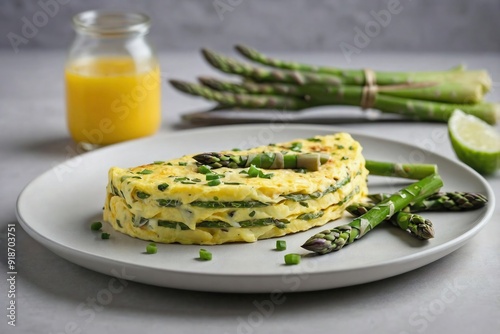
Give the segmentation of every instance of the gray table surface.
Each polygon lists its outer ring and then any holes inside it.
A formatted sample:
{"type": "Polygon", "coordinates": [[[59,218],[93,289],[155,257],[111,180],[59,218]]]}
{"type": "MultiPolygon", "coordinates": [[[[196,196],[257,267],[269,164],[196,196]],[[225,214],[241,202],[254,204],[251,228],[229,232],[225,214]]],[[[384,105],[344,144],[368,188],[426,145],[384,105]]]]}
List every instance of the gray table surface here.
{"type": "MultiPolygon", "coordinates": [[[[131,282],[106,305],[89,307],[103,289],[107,289],[111,277],[82,268],[59,257],[40,245],[16,225],[17,274],[16,289],[17,320],[15,329],[8,325],[6,316],[8,299],[6,238],[7,224],[16,223],[15,202],[20,191],[36,176],[73,155],[65,121],[62,69],[64,60],[64,52],[26,52],[15,55],[8,50],[0,53],[0,238],[1,244],[0,267],[0,299],[4,314],[0,324],[0,333],[140,333],[157,331],[173,333],[300,333],[312,332],[377,333],[499,333],[500,326],[500,285],[498,279],[500,264],[500,211],[497,206],[489,224],[463,247],[442,259],[412,272],[364,285],[318,292],[287,294],[283,302],[268,312],[259,312],[258,306],[270,297],[265,294],[220,294],[174,290],[131,282]]],[[[500,78],[499,54],[391,54],[362,54],[349,66],[399,70],[412,68],[416,70],[446,68],[464,61],[471,68],[487,68],[494,79],[500,78]]],[[[432,137],[433,131],[444,131],[445,124],[415,123],[357,123],[339,125],[346,130],[354,130],[423,145],[432,137]]],[[[183,131],[178,125],[182,113],[207,107],[208,103],[173,92],[166,84],[164,90],[162,132],[183,131]]],[[[196,54],[161,54],[160,60],[166,77],[194,78],[197,73],[212,73],[196,54]]],[[[334,59],[342,66],[341,55],[313,54],[290,54],[284,56],[325,64],[334,59]]],[[[432,141],[431,150],[456,160],[447,139],[432,141]]],[[[496,198],[500,200],[500,179],[498,174],[487,179],[494,190],[496,198]]],[[[500,92],[498,88],[489,94],[488,99],[500,101],[500,92]]]]}

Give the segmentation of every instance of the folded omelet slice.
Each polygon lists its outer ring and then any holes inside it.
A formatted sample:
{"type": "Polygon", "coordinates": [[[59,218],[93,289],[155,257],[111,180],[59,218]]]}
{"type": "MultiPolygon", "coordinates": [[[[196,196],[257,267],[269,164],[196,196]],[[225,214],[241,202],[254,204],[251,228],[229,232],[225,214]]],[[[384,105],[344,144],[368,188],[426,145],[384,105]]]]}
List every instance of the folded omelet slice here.
{"type": "Polygon", "coordinates": [[[347,133],[338,133],[330,135],[292,141],[235,152],[221,152],[236,155],[246,155],[265,152],[287,152],[287,154],[320,153],[329,155],[329,159],[315,171],[284,169],[263,170],[270,175],[266,178],[257,177],[251,178],[245,172],[246,168],[219,168],[214,170],[220,177],[220,184],[210,183],[205,174],[199,173],[199,165],[191,155],[168,161],[157,161],[151,164],[126,169],[114,167],[109,170],[109,179],[104,210],[104,220],[109,222],[115,230],[140,239],[166,243],[197,244],[211,245],[232,242],[253,242],[259,239],[275,237],[310,229],[341,217],[346,206],[352,202],[358,201],[367,194],[366,180],[368,173],[360,144],[347,133]]]}

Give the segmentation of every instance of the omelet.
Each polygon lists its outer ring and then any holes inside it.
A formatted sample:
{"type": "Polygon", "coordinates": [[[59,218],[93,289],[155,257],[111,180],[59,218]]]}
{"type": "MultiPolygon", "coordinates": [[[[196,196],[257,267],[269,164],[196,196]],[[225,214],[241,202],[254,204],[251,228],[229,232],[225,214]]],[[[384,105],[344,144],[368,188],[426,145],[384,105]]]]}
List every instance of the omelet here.
{"type": "Polygon", "coordinates": [[[231,168],[223,167],[212,171],[217,174],[218,182],[211,182],[206,174],[200,173],[199,164],[189,155],[167,161],[158,161],[145,165],[129,168],[112,167],[109,171],[109,177],[103,217],[115,230],[140,239],[164,243],[212,245],[234,242],[254,242],[260,239],[276,237],[307,230],[313,227],[323,225],[342,216],[346,206],[366,196],[367,192],[366,180],[368,173],[360,144],[347,133],[337,133],[330,135],[296,140],[234,152],[220,152],[235,155],[246,155],[265,152],[285,152],[289,154],[316,153],[327,154],[329,158],[317,171],[290,169],[263,170],[262,177],[249,177],[247,168],[231,168]]]}

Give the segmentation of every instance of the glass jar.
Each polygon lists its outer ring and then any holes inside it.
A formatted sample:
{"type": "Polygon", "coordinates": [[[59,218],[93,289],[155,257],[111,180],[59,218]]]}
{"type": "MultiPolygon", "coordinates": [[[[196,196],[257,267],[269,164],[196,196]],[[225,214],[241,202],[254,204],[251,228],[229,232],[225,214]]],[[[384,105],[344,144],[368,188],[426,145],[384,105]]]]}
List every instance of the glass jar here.
{"type": "Polygon", "coordinates": [[[67,123],[72,138],[84,148],[88,149],[154,134],[159,128],[161,121],[161,82],[159,65],[156,57],[146,38],[150,25],[149,17],[143,14],[99,11],[88,11],[76,15],[73,20],[76,37],[70,49],[65,68],[67,123]]]}

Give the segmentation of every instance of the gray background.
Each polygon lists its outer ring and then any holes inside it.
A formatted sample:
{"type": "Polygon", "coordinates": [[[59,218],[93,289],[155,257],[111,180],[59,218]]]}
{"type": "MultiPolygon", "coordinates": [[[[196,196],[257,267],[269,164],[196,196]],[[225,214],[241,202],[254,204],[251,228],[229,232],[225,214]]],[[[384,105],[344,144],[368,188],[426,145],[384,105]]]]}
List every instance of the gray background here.
{"type": "MultiPolygon", "coordinates": [[[[33,15],[42,10],[39,2],[48,3],[58,1],[63,3],[39,30],[27,43],[20,45],[19,50],[34,48],[67,48],[73,35],[70,23],[73,15],[84,10],[102,8],[141,11],[152,16],[153,22],[152,40],[157,49],[168,51],[183,51],[198,50],[202,45],[223,50],[240,41],[264,50],[275,51],[340,51],[339,44],[343,42],[353,44],[356,26],[363,30],[366,23],[373,19],[369,12],[387,9],[388,0],[311,0],[156,0],[135,1],[131,0],[1,0],[0,5],[0,48],[12,48],[7,34],[11,32],[22,36],[23,17],[33,23],[33,15]],[[227,10],[220,17],[213,3],[226,4],[227,10]]],[[[500,0],[400,0],[402,9],[400,13],[392,16],[390,24],[381,30],[377,37],[372,39],[367,47],[368,51],[394,51],[455,52],[459,51],[482,52],[500,52],[500,19],[500,0]]]]}

